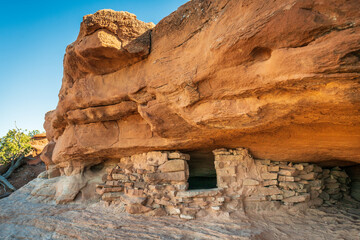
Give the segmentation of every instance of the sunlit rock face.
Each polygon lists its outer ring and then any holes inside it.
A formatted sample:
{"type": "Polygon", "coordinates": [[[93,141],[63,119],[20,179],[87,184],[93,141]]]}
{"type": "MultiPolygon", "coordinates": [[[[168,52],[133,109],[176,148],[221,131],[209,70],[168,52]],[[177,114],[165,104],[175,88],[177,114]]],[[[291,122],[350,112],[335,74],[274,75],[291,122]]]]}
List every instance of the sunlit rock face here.
{"type": "Polygon", "coordinates": [[[154,150],[173,150],[210,152],[214,149],[224,147],[228,148],[245,147],[257,158],[297,162],[316,162],[321,165],[342,166],[360,163],[360,10],[360,2],[356,0],[308,1],[283,0],[274,2],[225,0],[192,0],[155,25],[139,21],[134,14],[104,10],[84,17],[77,40],[67,47],[64,62],[64,76],[57,109],[46,115],[45,127],[50,144],[47,163],[61,169],[61,174],[70,175],[78,174],[86,167],[108,160],[154,150]]]}

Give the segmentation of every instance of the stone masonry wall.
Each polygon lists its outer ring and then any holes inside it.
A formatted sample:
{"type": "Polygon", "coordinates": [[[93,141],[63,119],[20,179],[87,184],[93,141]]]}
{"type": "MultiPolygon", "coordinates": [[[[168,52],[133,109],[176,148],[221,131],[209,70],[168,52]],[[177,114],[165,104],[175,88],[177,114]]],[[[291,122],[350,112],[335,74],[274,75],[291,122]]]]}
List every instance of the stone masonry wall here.
{"type": "Polygon", "coordinates": [[[339,168],[323,169],[315,164],[303,163],[294,164],[289,162],[278,162],[267,160],[255,160],[249,153],[247,149],[240,148],[231,150],[223,149],[213,150],[215,157],[215,167],[217,175],[217,188],[213,189],[188,190],[189,167],[187,163],[190,159],[190,155],[178,152],[155,151],[122,158],[116,166],[108,169],[108,173],[104,178],[104,184],[97,185],[97,192],[107,204],[124,204],[126,209],[130,213],[143,213],[149,215],[177,215],[185,219],[192,219],[198,216],[204,216],[210,212],[219,211],[231,212],[239,210],[252,203],[265,202],[274,202],[278,204],[291,205],[303,203],[309,206],[318,206],[324,203],[331,204],[336,202],[349,192],[348,184],[350,181],[346,173],[339,168]]]}
{"type": "Polygon", "coordinates": [[[218,183],[218,187],[226,189],[226,195],[240,194],[246,202],[257,201],[279,201],[286,205],[292,205],[298,203],[305,202],[311,205],[321,205],[325,201],[326,204],[331,204],[343,198],[344,194],[349,195],[349,186],[350,180],[346,173],[338,167],[331,169],[323,169],[315,164],[303,163],[294,164],[290,162],[279,162],[267,160],[254,160],[245,149],[228,150],[224,149],[214,150],[215,158],[215,165],[217,173],[218,183]]]}

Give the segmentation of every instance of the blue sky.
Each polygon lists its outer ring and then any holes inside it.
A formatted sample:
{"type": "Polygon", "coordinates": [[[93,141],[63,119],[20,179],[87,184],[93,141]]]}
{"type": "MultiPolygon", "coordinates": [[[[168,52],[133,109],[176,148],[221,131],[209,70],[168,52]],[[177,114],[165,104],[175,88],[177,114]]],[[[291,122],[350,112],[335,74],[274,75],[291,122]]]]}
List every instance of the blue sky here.
{"type": "Polygon", "coordinates": [[[83,15],[91,14],[101,9],[112,9],[118,11],[127,11],[135,14],[141,21],[158,23],[161,19],[177,9],[181,5],[187,2],[186,0],[154,0],[150,1],[108,0],[101,1],[89,0],[74,0],[30,1],[0,0],[0,137],[5,135],[7,131],[15,126],[15,120],[18,127],[31,130],[37,129],[43,131],[44,116],[46,112],[55,108],[58,100],[58,93],[60,89],[63,69],[62,64],[66,46],[75,40],[78,34],[83,15]]]}

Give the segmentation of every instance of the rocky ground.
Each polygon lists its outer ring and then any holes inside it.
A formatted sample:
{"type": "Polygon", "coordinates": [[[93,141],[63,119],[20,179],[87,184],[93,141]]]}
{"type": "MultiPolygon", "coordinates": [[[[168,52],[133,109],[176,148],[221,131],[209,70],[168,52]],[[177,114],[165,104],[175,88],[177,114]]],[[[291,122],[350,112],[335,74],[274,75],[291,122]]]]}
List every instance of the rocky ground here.
{"type": "Polygon", "coordinates": [[[301,211],[294,209],[271,211],[261,211],[242,213],[231,215],[222,214],[194,220],[187,221],[172,217],[150,217],[127,214],[121,206],[106,207],[99,203],[89,204],[78,204],[56,205],[52,203],[42,203],[30,197],[30,192],[41,179],[35,179],[25,186],[7,198],[0,200],[0,239],[327,239],[352,239],[360,239],[360,209],[358,204],[341,203],[337,206],[301,211]]]}

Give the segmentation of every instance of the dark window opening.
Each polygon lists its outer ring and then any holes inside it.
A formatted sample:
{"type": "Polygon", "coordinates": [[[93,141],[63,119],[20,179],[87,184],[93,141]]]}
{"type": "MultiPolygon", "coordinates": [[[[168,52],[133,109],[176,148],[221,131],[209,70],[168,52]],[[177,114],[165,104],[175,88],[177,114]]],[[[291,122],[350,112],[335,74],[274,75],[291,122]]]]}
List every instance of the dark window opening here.
{"type": "Polygon", "coordinates": [[[356,165],[345,168],[348,175],[350,179],[351,180],[349,185],[350,189],[350,194],[352,198],[360,202],[360,164],[356,165]]]}
{"type": "Polygon", "coordinates": [[[189,177],[188,181],[189,185],[189,190],[194,189],[209,189],[217,187],[217,183],[216,172],[214,164],[214,155],[210,152],[189,152],[190,156],[190,161],[188,161],[189,169],[189,177]]]}

